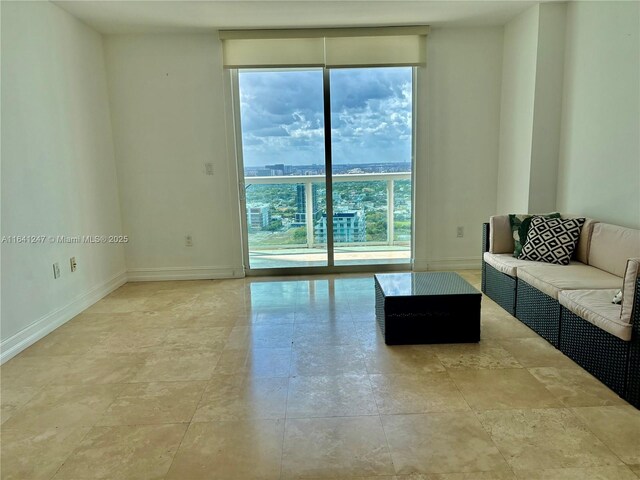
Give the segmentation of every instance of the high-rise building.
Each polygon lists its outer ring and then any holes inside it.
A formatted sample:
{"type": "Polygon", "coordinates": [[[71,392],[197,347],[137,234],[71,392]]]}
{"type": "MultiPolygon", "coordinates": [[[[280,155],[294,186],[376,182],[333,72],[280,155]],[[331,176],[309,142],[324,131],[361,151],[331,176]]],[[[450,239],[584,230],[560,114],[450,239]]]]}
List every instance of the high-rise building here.
{"type": "Polygon", "coordinates": [[[257,205],[255,206],[249,206],[247,210],[248,210],[248,224],[250,228],[258,229],[267,227],[269,224],[271,219],[270,216],[269,207],[266,205],[257,205]]]}
{"type": "MultiPolygon", "coordinates": [[[[353,243],[366,241],[366,221],[362,211],[346,211],[344,212],[336,212],[333,216],[333,238],[335,243],[353,243]]],[[[327,239],[327,217],[325,212],[316,224],[315,229],[315,235],[318,242],[322,243],[326,243],[327,239]]]]}
{"type": "MultiPolygon", "coordinates": [[[[304,226],[306,223],[306,192],[304,184],[296,184],[296,210],[293,226],[304,226]]],[[[318,185],[313,183],[311,187],[312,193],[312,213],[314,221],[319,218],[318,199],[318,185]]]]}

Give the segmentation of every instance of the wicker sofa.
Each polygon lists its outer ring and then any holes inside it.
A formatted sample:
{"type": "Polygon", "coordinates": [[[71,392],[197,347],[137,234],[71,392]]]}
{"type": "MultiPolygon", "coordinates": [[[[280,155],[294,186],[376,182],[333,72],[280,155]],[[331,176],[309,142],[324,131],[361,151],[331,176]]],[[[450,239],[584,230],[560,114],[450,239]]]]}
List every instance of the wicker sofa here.
{"type": "Polygon", "coordinates": [[[640,409],[640,231],[586,219],[572,261],[566,266],[517,259],[513,257],[514,244],[508,215],[492,216],[483,227],[482,291],[509,312],[571,358],[636,407],[640,409]],[[623,289],[623,300],[621,305],[612,304],[612,298],[619,289],[623,289]]]}

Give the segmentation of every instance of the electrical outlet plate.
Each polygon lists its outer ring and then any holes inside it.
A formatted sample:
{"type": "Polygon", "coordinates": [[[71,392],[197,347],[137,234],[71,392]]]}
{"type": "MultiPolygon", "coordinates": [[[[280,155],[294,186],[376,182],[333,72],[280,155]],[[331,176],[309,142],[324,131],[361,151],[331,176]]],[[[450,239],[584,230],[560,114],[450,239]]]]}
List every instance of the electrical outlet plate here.
{"type": "Polygon", "coordinates": [[[193,245],[193,239],[191,235],[186,235],[185,238],[185,246],[190,247],[194,246],[193,245]]]}
{"type": "Polygon", "coordinates": [[[464,227],[462,226],[458,226],[457,229],[457,237],[460,238],[464,237],[464,227]]]}
{"type": "Polygon", "coordinates": [[[77,264],[76,259],[75,257],[71,257],[70,260],[70,268],[71,272],[75,272],[77,269],[77,264]]]}
{"type": "Polygon", "coordinates": [[[54,278],[55,279],[59,278],[61,274],[59,265],[57,262],[53,264],[53,268],[54,278]]]}
{"type": "Polygon", "coordinates": [[[205,163],[205,169],[206,175],[214,175],[214,164],[212,163],[205,163]]]}

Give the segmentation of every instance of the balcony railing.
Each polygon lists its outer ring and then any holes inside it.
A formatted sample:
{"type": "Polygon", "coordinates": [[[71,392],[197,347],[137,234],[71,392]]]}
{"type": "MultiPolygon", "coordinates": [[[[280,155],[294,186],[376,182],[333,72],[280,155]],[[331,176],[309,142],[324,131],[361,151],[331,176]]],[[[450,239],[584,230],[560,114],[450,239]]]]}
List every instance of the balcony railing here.
{"type": "MultiPolygon", "coordinates": [[[[395,215],[394,198],[395,182],[401,180],[410,180],[412,174],[408,172],[393,172],[387,173],[338,174],[332,176],[333,183],[354,182],[386,182],[386,220],[387,226],[386,241],[367,241],[349,245],[408,245],[409,241],[399,241],[395,239],[395,215]]],[[[313,212],[313,183],[324,185],[325,175],[288,175],[286,176],[271,176],[245,177],[245,189],[252,185],[264,185],[303,184],[305,189],[305,213],[313,212]]],[[[315,225],[313,215],[305,214],[306,235],[307,243],[294,245],[290,244],[280,246],[276,245],[264,245],[265,248],[298,248],[303,247],[312,248],[319,245],[315,240],[314,229],[315,225]]],[[[348,245],[341,241],[340,245],[348,245]]],[[[334,212],[337,210],[334,204],[334,212]]]]}

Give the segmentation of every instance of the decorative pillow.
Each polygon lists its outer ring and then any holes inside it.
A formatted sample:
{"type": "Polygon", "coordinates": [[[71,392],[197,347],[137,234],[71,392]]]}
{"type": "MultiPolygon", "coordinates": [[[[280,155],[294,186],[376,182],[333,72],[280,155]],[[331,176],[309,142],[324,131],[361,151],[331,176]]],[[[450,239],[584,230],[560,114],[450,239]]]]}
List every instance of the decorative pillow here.
{"type": "Polygon", "coordinates": [[[555,212],[544,215],[514,214],[509,214],[509,220],[512,233],[514,240],[514,251],[513,256],[517,258],[519,257],[523,246],[525,244],[530,226],[531,220],[536,216],[547,218],[560,218],[560,213],[555,212]]]}
{"type": "Polygon", "coordinates": [[[584,218],[562,219],[556,218],[548,219],[540,217],[534,217],[531,221],[531,223],[526,242],[523,247],[521,254],[518,258],[529,260],[565,265],[569,264],[578,241],[581,229],[586,219],[584,218]]]}

